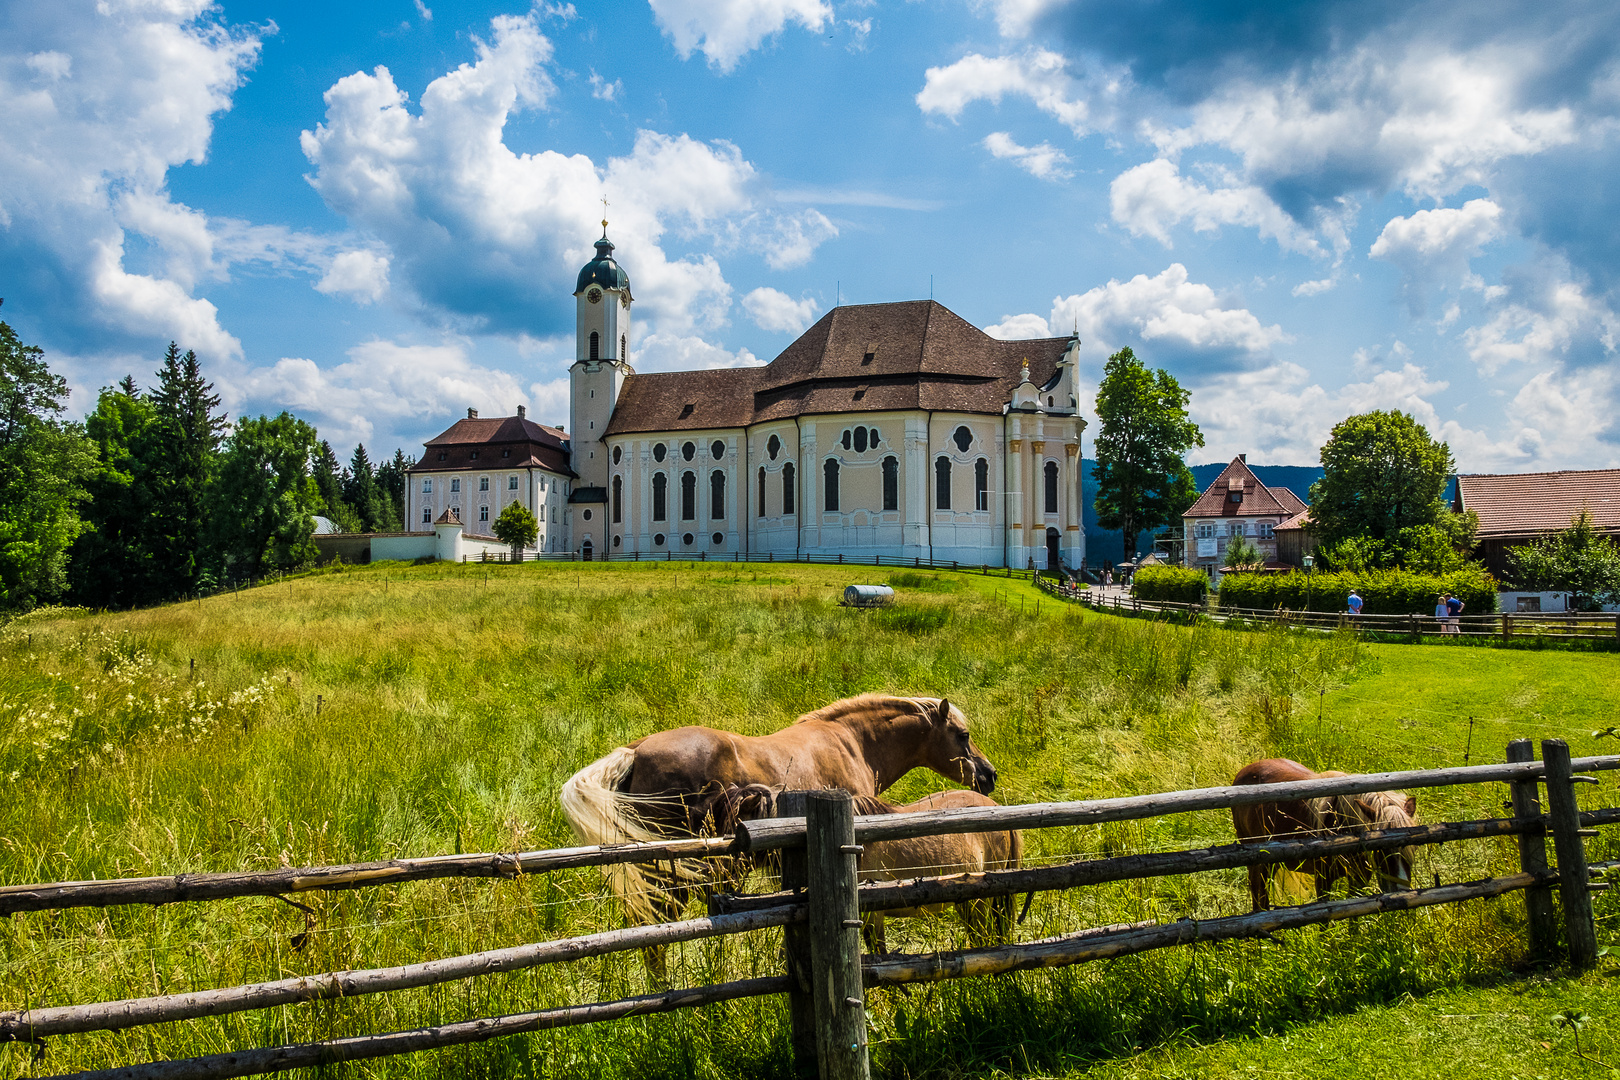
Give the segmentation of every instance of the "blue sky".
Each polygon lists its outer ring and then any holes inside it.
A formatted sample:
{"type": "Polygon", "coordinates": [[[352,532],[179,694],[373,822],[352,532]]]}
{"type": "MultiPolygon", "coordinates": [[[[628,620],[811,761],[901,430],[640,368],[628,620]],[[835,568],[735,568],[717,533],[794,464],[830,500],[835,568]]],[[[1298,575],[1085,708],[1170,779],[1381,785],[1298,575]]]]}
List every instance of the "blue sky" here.
{"type": "Polygon", "coordinates": [[[1121,345],[1181,378],[1209,444],[1192,459],[1310,465],[1333,423],[1356,411],[1400,407],[1449,442],[1463,472],[1620,466],[1619,273],[1620,22],[1606,3],[1120,3],[1116,0],[651,0],[650,4],[202,3],[197,0],[71,0],[0,6],[0,291],[4,317],[71,379],[77,412],[126,371],[148,381],[169,339],[199,352],[233,415],[291,408],[345,452],[363,440],[375,457],[419,444],[471,408],[565,420],[575,275],[600,230],[601,196],[637,300],[631,362],[644,371],[767,361],[832,304],[934,297],[1000,337],[1080,333],[1092,377],[1121,345]]]}

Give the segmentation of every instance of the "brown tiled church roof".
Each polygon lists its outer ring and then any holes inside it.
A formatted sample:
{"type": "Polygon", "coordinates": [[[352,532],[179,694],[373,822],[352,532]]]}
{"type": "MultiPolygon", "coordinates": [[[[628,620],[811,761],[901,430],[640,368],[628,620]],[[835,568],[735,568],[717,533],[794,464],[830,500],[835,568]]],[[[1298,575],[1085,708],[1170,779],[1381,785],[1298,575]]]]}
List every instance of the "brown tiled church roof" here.
{"type": "Polygon", "coordinates": [[[813,414],[920,409],[999,414],[1021,380],[1022,364],[1028,360],[1032,382],[1041,387],[1051,380],[1070,340],[1062,337],[1001,342],[932,300],[839,307],[828,313],[767,365],[761,367],[634,375],[627,377],[605,434],[742,427],[761,422],[813,414]]]}
{"type": "Polygon", "coordinates": [[[458,421],[441,434],[426,442],[424,455],[411,472],[490,470],[537,467],[567,476],[575,476],[570,467],[565,433],[519,416],[485,418],[469,417],[458,421]]]}
{"type": "Polygon", "coordinates": [[[1195,503],[1182,516],[1186,518],[1218,518],[1277,516],[1291,518],[1306,511],[1306,504],[1288,488],[1271,488],[1262,483],[1241,457],[1235,457],[1195,503]],[[1243,493],[1240,502],[1231,501],[1230,494],[1235,491],[1243,493]]]}
{"type": "Polygon", "coordinates": [[[1462,511],[1473,510],[1479,515],[1479,539],[1525,537],[1557,532],[1567,528],[1583,507],[1589,510],[1600,533],[1620,534],[1620,469],[1608,469],[1517,474],[1492,474],[1459,475],[1455,505],[1462,511]]]}

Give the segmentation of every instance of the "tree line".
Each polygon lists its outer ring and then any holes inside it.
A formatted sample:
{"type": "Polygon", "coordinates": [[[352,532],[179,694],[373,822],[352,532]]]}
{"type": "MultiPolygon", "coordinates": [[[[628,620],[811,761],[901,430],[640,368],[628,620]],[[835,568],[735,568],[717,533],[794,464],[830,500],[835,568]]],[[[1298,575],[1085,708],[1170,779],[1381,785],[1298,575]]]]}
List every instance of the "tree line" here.
{"type": "Polygon", "coordinates": [[[96,607],[136,607],[203,593],[314,562],[313,515],[327,516],[343,531],[388,531],[402,528],[406,472],[415,462],[400,450],[377,467],[360,444],[345,467],[311,424],[286,413],[227,420],[195,354],[171,343],[156,373],[156,383],[143,391],[132,375],[101,391],[94,409],[82,421],[66,420],[67,381],[50,370],[41,348],[23,343],[8,324],[0,320],[0,609],[24,609],[58,601],[96,607]]]}

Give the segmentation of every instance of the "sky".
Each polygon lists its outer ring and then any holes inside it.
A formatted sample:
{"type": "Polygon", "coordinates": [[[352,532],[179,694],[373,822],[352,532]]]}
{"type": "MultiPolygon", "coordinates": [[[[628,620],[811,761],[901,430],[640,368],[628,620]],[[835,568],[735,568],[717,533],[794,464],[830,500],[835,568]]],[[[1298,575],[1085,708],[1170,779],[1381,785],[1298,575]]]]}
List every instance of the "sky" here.
{"type": "Polygon", "coordinates": [[[1080,334],[1087,380],[1122,346],[1180,379],[1207,442],[1190,460],[1310,465],[1336,421],[1374,408],[1408,411],[1450,447],[1463,473],[1620,466],[1620,183],[1620,23],[1608,2],[1143,0],[622,0],[615,3],[271,2],[264,0],[0,0],[0,313],[70,381],[76,416],[127,372],[147,386],[169,341],[197,351],[232,417],[292,410],[346,455],[364,441],[373,459],[419,448],[467,410],[566,422],[576,277],[606,217],[635,298],[631,362],[641,372],[767,362],[832,305],[933,298],[998,337],[1080,334]]]}

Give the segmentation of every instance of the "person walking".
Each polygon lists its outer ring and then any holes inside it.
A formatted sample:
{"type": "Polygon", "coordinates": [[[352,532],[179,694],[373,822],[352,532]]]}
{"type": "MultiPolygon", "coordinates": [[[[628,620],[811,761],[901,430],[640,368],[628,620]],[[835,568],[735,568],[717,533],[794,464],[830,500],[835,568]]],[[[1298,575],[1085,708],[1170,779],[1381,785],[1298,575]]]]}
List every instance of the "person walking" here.
{"type": "Polygon", "coordinates": [[[1436,619],[1439,634],[1444,635],[1448,634],[1449,612],[1445,594],[1439,594],[1437,598],[1434,614],[1436,619]]]}
{"type": "Polygon", "coordinates": [[[1448,614],[1448,633],[1455,635],[1460,635],[1460,615],[1465,605],[1463,601],[1449,593],[1445,595],[1448,614]]]}
{"type": "Polygon", "coordinates": [[[1353,588],[1347,600],[1348,613],[1353,616],[1360,616],[1363,606],[1363,600],[1353,588]]]}

